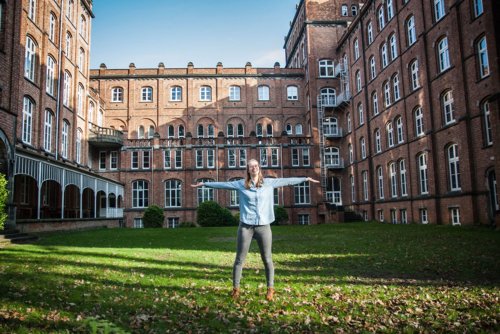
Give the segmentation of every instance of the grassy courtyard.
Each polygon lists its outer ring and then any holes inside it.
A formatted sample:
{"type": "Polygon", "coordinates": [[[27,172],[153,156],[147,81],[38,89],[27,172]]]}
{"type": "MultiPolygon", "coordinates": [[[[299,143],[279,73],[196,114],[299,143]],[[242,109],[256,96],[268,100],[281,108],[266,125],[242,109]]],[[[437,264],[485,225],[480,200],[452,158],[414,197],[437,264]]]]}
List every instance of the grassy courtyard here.
{"type": "Polygon", "coordinates": [[[137,230],[128,229],[100,230],[44,234],[35,245],[15,245],[0,249],[0,333],[194,333],[271,332],[275,333],[372,332],[412,333],[417,332],[500,332],[500,233],[484,228],[358,223],[333,225],[273,227],[277,298],[271,303],[266,301],[264,272],[255,242],[248,257],[242,284],[243,293],[239,301],[230,299],[232,262],[234,258],[236,228],[151,229],[137,230]]]}

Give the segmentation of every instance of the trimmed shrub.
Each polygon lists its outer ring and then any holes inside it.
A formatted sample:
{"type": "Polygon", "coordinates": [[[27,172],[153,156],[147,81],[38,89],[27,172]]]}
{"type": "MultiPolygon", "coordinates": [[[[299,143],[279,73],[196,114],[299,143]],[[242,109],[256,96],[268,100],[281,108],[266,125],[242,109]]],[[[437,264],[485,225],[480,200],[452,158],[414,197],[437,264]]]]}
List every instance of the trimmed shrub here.
{"type": "Polygon", "coordinates": [[[197,209],[197,222],[200,226],[204,227],[219,226],[226,226],[235,225],[238,223],[229,210],[220,206],[217,202],[213,201],[206,201],[201,203],[197,209]]]}
{"type": "Polygon", "coordinates": [[[195,222],[188,221],[184,222],[181,222],[179,226],[181,228],[188,228],[199,227],[199,225],[195,222]]]}
{"type": "Polygon", "coordinates": [[[8,195],[7,184],[7,180],[3,174],[0,174],[0,230],[3,230],[5,221],[7,220],[6,203],[7,205],[8,195]]]}
{"type": "Polygon", "coordinates": [[[287,212],[285,208],[281,206],[274,206],[274,211],[275,219],[274,224],[277,225],[282,225],[288,221],[289,217],[287,212]]]}
{"type": "Polygon", "coordinates": [[[164,216],[163,209],[155,205],[152,205],[147,208],[144,213],[143,218],[143,222],[144,228],[161,228],[163,225],[164,220],[164,216]]]}

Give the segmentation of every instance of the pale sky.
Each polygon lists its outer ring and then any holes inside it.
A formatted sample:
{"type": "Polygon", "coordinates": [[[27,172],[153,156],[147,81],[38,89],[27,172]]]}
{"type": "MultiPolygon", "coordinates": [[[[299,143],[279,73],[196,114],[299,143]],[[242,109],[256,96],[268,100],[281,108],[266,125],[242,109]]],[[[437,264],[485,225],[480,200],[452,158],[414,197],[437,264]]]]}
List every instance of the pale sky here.
{"type": "Polygon", "coordinates": [[[198,68],[205,67],[214,68],[219,60],[226,67],[244,67],[249,60],[254,67],[273,67],[276,61],[285,67],[284,38],[290,27],[289,23],[294,17],[296,4],[301,0],[93,0],[94,17],[92,24],[91,57],[91,68],[98,68],[101,63],[105,63],[108,68],[127,68],[132,61],[139,68],[156,68],[159,62],[163,62],[166,67],[173,68],[177,67],[184,68],[190,60],[198,68]]]}

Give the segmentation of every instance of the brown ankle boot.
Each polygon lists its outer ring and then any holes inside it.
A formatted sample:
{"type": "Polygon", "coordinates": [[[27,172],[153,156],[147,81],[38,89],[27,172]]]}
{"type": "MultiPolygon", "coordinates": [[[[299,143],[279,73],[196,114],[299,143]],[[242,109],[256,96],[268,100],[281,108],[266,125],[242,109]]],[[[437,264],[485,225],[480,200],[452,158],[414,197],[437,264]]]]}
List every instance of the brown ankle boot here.
{"type": "Polygon", "coordinates": [[[266,300],[271,301],[273,301],[274,297],[274,292],[275,292],[274,288],[270,287],[267,289],[266,300]]]}
{"type": "Polygon", "coordinates": [[[238,288],[233,288],[231,295],[233,299],[238,299],[240,295],[240,289],[238,288]]]}

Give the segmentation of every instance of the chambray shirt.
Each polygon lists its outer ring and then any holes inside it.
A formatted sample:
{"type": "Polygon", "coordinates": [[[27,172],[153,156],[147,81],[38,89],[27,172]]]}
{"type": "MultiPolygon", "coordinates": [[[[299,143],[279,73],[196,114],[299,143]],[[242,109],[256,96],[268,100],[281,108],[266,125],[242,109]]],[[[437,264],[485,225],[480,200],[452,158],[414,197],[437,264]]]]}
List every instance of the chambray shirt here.
{"type": "Polygon", "coordinates": [[[248,189],[245,188],[243,179],[234,181],[224,182],[208,182],[204,183],[204,187],[219,189],[238,190],[239,196],[240,222],[250,225],[265,225],[270,224],[275,220],[274,211],[274,193],[273,189],[279,187],[295,185],[305,182],[308,178],[304,177],[296,177],[294,178],[265,178],[262,186],[258,188],[253,185],[248,189]]]}

